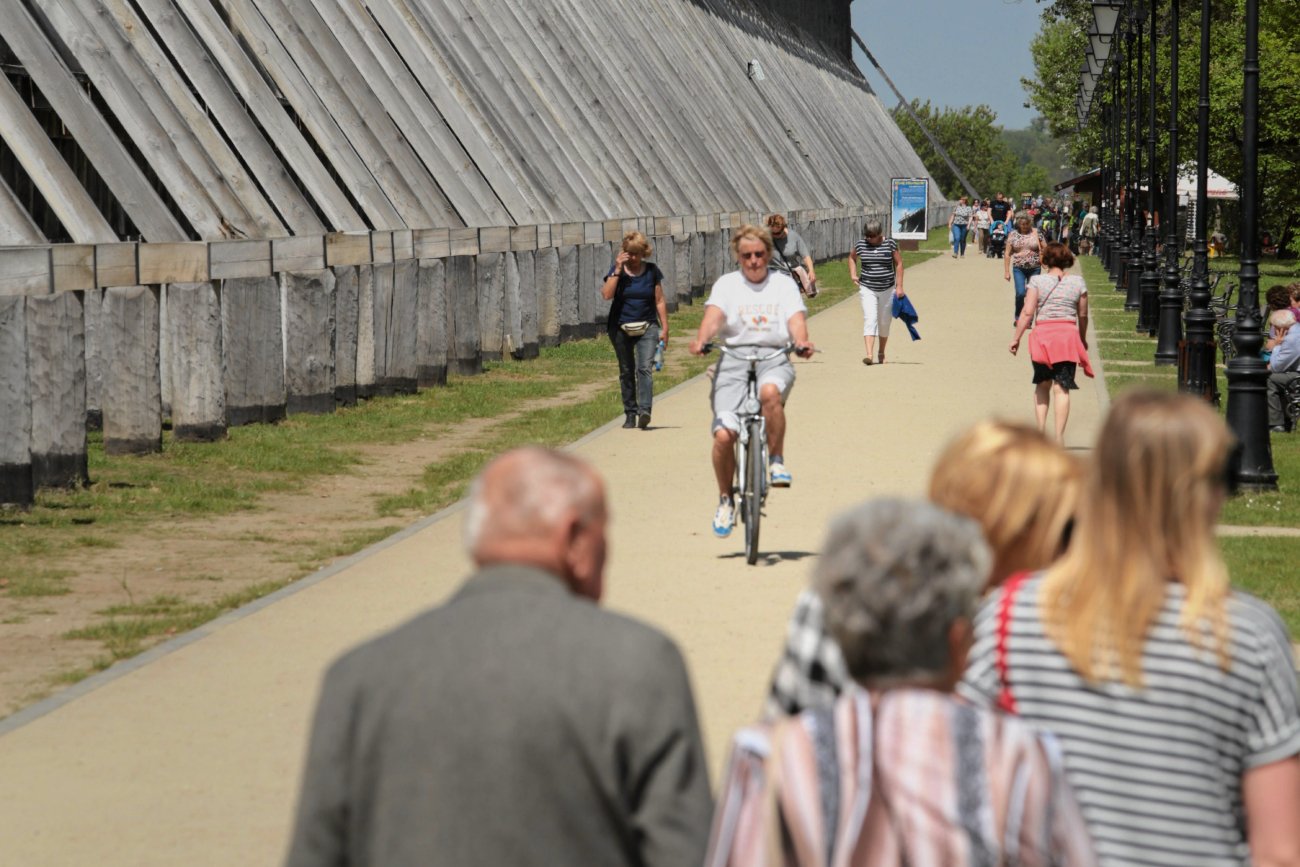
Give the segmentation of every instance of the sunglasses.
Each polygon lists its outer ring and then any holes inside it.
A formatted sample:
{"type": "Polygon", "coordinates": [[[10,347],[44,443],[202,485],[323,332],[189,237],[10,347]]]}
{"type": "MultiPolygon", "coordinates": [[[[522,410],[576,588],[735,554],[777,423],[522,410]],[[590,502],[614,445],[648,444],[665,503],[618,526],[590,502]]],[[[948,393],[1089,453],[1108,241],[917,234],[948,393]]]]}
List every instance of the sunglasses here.
{"type": "Polygon", "coordinates": [[[743,260],[766,258],[767,254],[765,251],[759,251],[755,252],[745,252],[739,254],[739,258],[743,260]]]}

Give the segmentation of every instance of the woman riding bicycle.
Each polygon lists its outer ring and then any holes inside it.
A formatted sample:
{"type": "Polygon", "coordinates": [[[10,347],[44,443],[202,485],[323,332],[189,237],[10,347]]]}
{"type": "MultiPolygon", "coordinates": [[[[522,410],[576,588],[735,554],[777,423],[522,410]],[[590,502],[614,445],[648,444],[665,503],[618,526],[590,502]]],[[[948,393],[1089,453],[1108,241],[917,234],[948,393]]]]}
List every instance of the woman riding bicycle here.
{"type": "MultiPolygon", "coordinates": [[[[728,347],[749,346],[776,349],[792,343],[802,357],[815,349],[808,337],[805,308],[798,287],[788,275],[768,270],[774,246],[771,235],[761,227],[746,225],[732,233],[731,250],[741,268],[723,275],[713,285],[696,338],[689,347],[692,354],[703,355],[705,345],[717,335],[728,347]]],[[[744,402],[748,370],[745,362],[725,355],[719,361],[711,395],[714,418],[712,460],[721,500],[712,523],[714,534],[722,539],[730,534],[736,516],[731,489],[735,470],[734,445],[740,433],[739,414],[744,402]]],[[[759,398],[766,423],[771,485],[788,488],[793,480],[782,459],[786,424],[784,406],[795,379],[794,368],[785,354],[761,363],[758,369],[759,398]]]]}

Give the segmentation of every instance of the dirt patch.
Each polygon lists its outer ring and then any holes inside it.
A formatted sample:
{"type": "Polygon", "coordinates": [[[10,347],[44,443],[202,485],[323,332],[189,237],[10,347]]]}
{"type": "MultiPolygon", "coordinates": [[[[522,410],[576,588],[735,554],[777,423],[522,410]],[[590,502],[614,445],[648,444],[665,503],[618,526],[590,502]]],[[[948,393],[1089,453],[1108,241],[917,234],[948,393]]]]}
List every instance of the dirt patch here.
{"type": "Polygon", "coordinates": [[[243,602],[304,576],[399,530],[421,516],[414,513],[379,516],[376,500],[416,487],[425,468],[485,442],[496,428],[530,411],[585,401],[609,384],[599,380],[549,398],[529,401],[501,416],[429,428],[416,439],[398,444],[349,446],[361,462],[349,473],[319,478],[297,492],[261,496],[256,509],[212,517],[170,520],[111,534],[112,546],[41,557],[41,568],[64,574],[54,582],[62,595],[0,596],[0,718],[114,662],[115,650],[142,651],[193,625],[183,618],[208,619],[234,598],[243,602]],[[175,611],[178,627],[163,626],[157,634],[139,634],[129,629],[145,612],[175,611]],[[95,636],[83,639],[66,637],[79,629],[95,636]]]}

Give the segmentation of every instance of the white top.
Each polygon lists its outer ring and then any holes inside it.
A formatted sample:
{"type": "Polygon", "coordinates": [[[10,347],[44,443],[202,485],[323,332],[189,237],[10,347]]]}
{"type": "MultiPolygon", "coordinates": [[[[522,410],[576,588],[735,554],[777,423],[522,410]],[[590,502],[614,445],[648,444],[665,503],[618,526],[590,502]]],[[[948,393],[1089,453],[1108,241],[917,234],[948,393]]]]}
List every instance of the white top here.
{"type": "Polygon", "coordinates": [[[771,271],[762,283],[753,283],[746,279],[740,270],[723,274],[714,284],[705,305],[720,308],[725,315],[725,321],[717,333],[727,347],[748,346],[781,347],[790,341],[788,322],[791,317],[806,310],[799,290],[793,279],[783,273],[771,271]]]}

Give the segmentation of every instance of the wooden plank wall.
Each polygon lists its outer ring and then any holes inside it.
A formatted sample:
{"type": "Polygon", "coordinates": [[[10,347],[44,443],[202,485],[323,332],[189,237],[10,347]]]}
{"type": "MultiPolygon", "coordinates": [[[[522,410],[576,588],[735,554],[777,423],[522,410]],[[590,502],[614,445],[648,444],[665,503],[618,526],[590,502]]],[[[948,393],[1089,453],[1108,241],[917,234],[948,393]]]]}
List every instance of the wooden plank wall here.
{"type": "MultiPolygon", "coordinates": [[[[17,60],[144,239],[151,242],[312,236],[330,232],[604,221],[628,214],[696,214],[757,209],[801,210],[886,200],[890,177],[926,175],[925,168],[860,74],[843,58],[824,56],[755,0],[340,0],[8,0],[0,5],[0,31],[17,60]],[[762,65],[763,80],[747,77],[751,60],[762,65]]],[[[38,155],[50,143],[8,90],[0,95],[3,138],[41,190],[66,187],[66,172],[38,155]]],[[[0,194],[0,237],[18,237],[25,221],[0,194]]],[[[70,237],[77,238],[78,207],[56,212],[70,237]]],[[[59,204],[90,198],[64,189],[59,204]]]]}
{"type": "MultiPolygon", "coordinates": [[[[93,368],[85,329],[94,320],[102,333],[104,384],[102,392],[106,450],[120,455],[158,450],[168,416],[176,440],[220,440],[230,425],[277,421],[287,414],[328,412],[361,398],[443,385],[449,373],[473,375],[494,359],[535,357],[540,347],[601,334],[608,309],[598,290],[623,232],[635,229],[654,239],[671,304],[689,303],[730,266],[727,242],[733,227],[762,219],[753,211],[690,217],[646,218],[522,227],[334,234],[314,238],[161,244],[117,243],[0,248],[0,429],[7,448],[0,450],[0,502],[29,504],[39,486],[81,484],[86,478],[87,372],[93,368]],[[92,321],[87,306],[92,299],[103,306],[92,321]],[[170,393],[165,408],[159,394],[164,381],[170,393]]],[[[845,256],[867,215],[884,216],[883,206],[791,213],[818,261],[845,256]]]]}

